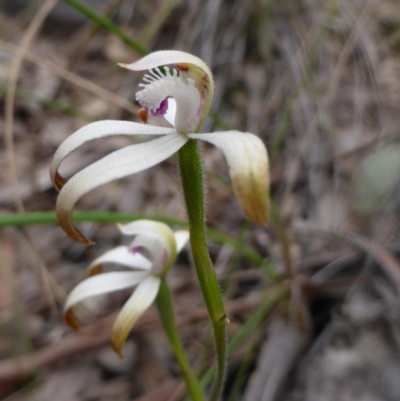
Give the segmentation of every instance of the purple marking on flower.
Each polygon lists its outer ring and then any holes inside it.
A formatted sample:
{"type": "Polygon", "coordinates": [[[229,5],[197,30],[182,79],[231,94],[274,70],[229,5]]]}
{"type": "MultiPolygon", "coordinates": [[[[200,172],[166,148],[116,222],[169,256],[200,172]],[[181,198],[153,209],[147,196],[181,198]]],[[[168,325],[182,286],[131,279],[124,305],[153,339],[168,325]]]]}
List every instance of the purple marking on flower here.
{"type": "Polygon", "coordinates": [[[141,246],[134,246],[136,247],[132,247],[130,250],[133,254],[138,253],[143,251],[143,247],[141,246]]]}
{"type": "Polygon", "coordinates": [[[152,116],[165,115],[168,109],[168,97],[161,102],[157,110],[153,111],[151,111],[151,114],[152,116]]]}

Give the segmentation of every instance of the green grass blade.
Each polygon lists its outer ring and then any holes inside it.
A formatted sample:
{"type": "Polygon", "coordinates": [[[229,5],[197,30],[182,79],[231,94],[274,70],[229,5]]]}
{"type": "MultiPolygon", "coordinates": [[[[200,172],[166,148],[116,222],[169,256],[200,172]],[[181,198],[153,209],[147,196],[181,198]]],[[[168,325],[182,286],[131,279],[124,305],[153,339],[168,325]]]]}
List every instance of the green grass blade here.
{"type": "Polygon", "coordinates": [[[117,25],[108,18],[104,16],[86,4],[79,0],[62,0],[66,3],[80,12],[86,16],[91,20],[95,22],[101,27],[119,38],[129,47],[141,55],[145,55],[149,53],[148,49],[137,41],[135,40],[117,25]]]}
{"type": "MultiPolygon", "coordinates": [[[[166,216],[147,216],[138,214],[134,214],[115,212],[75,212],[72,219],[76,222],[119,223],[128,222],[140,219],[150,219],[163,222],[167,224],[187,228],[188,226],[186,221],[172,217],[166,216]]],[[[216,242],[229,245],[244,257],[256,266],[260,266],[264,269],[271,280],[276,283],[280,282],[280,278],[273,270],[270,264],[266,263],[261,255],[243,243],[219,231],[211,229],[207,229],[207,236],[216,242]]],[[[52,224],[59,224],[55,212],[45,212],[10,213],[6,214],[0,214],[0,228],[15,226],[22,226],[52,224]]]]}

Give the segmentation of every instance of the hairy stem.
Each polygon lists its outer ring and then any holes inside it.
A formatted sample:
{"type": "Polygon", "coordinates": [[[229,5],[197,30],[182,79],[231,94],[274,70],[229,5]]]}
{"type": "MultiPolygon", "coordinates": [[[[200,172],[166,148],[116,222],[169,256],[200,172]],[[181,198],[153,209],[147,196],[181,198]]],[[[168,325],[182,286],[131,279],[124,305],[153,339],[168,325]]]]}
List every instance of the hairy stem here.
{"type": "Polygon", "coordinates": [[[197,143],[193,140],[189,140],[185,146],[179,152],[179,164],[184,196],[189,224],[191,246],[196,270],[200,285],[214,331],[214,335],[217,357],[217,374],[211,394],[210,401],[215,401],[219,399],[224,382],[226,366],[226,316],[219,286],[213,265],[208,252],[206,241],[205,218],[205,205],[202,162],[197,143]]]}

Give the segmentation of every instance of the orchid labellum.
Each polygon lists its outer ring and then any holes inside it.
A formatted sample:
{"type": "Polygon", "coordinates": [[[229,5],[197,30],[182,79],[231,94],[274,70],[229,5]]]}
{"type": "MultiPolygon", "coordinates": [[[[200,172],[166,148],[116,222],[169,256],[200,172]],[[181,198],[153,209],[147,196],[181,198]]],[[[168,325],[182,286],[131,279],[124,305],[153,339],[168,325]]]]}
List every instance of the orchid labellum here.
{"type": "Polygon", "coordinates": [[[256,136],[250,133],[231,131],[208,133],[198,133],[209,111],[213,96],[213,78],[208,66],[200,59],[192,55],[179,51],[157,51],[131,64],[119,64],[125,68],[135,71],[149,70],[144,76],[140,91],[135,96],[143,109],[140,114],[141,119],[148,124],[123,121],[108,120],[91,123],[78,130],[63,142],[57,151],[52,162],[50,174],[54,186],[60,191],[56,211],[61,226],[71,237],[85,244],[91,244],[73,225],[71,217],[74,205],[84,195],[93,189],[110,181],[136,173],[158,164],[175,153],[191,139],[206,141],[221,149],[227,160],[234,191],[244,211],[250,219],[257,223],[266,224],[268,215],[269,178],[267,153],[263,142],[256,136]],[[67,181],[57,171],[64,158],[81,145],[91,140],[114,135],[136,136],[141,135],[158,136],[159,138],[143,143],[127,146],[108,155],[77,173],[67,181]]]}

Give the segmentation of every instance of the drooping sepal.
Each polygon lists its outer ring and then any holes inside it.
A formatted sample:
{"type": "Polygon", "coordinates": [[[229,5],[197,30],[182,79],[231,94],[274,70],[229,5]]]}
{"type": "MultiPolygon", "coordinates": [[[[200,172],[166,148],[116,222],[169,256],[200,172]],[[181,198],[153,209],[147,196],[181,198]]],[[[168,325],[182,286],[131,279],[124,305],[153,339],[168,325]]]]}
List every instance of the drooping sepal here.
{"type": "Polygon", "coordinates": [[[137,321],[140,317],[150,306],[156,298],[160,284],[160,278],[151,276],[149,276],[139,284],[137,288],[125,304],[118,316],[113,326],[111,340],[113,348],[118,355],[122,358],[122,348],[130,332],[137,321]]]}
{"type": "Polygon", "coordinates": [[[144,170],[157,164],[169,157],[187,142],[188,138],[179,134],[171,134],[149,142],[132,145],[116,151],[108,155],[77,173],[65,183],[60,192],[57,201],[56,213],[61,226],[68,235],[77,241],[87,245],[93,244],[73,225],[72,218],[73,207],[80,198],[93,189],[117,179],[125,177],[144,170]]]}
{"type": "Polygon", "coordinates": [[[236,131],[226,131],[204,134],[189,134],[189,137],[202,140],[211,143],[221,149],[225,156],[227,161],[234,191],[238,199],[241,206],[248,217],[256,223],[265,225],[268,221],[269,209],[269,176],[268,155],[264,144],[258,137],[253,134],[236,131]]]}

